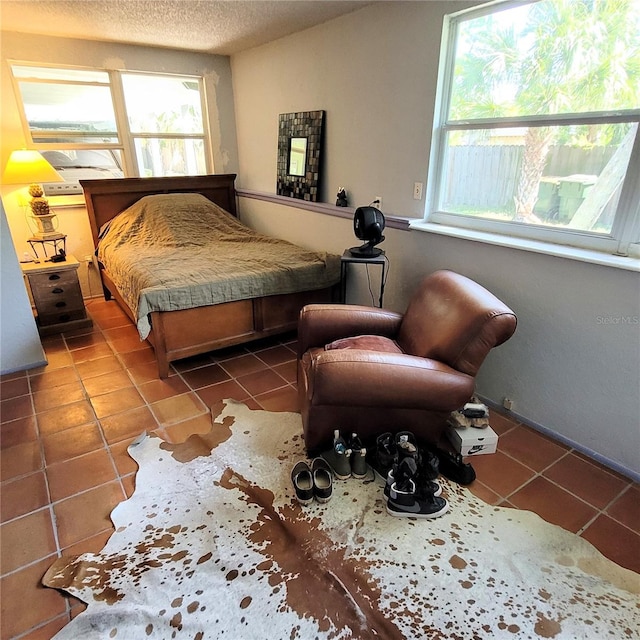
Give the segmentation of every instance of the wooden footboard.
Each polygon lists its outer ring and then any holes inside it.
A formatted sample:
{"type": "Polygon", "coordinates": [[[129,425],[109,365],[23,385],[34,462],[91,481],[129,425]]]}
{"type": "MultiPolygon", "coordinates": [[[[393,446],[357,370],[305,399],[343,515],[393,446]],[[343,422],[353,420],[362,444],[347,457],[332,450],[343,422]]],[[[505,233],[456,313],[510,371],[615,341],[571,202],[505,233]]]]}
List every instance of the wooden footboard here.
{"type": "MultiPolygon", "coordinates": [[[[296,330],[300,310],[305,304],[335,301],[336,287],[324,289],[263,297],[183,310],[151,313],[152,330],[147,339],[154,349],[160,379],[169,376],[169,364],[174,361],[230,346],[241,344],[261,338],[296,330]]],[[[113,297],[135,324],[135,317],[120,295],[107,273],[103,271],[102,275],[106,298],[113,297]]]]}

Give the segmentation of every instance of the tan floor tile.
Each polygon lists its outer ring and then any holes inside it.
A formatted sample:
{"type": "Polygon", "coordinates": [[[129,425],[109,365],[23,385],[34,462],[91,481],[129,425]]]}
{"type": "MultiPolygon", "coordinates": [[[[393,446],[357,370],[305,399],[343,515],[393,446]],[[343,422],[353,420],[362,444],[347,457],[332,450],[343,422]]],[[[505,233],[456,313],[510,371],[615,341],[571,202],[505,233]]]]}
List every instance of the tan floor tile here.
{"type": "MultiPolygon", "coordinates": [[[[127,372],[135,384],[139,386],[147,382],[158,380],[158,372],[157,365],[154,359],[150,361],[128,367],[127,372]]],[[[171,372],[169,378],[175,377],[175,373],[171,372]]]]}
{"type": "Polygon", "coordinates": [[[78,374],[73,366],[68,366],[55,370],[50,370],[30,376],[30,383],[32,391],[41,391],[47,389],[58,387],[78,381],[78,374]]]}
{"type": "Polygon", "coordinates": [[[207,412],[208,409],[196,394],[192,392],[159,401],[149,405],[158,422],[161,426],[165,426],[186,420],[197,416],[207,412]]]}
{"type": "Polygon", "coordinates": [[[498,435],[504,434],[519,424],[516,420],[503,415],[491,408],[489,421],[492,428],[498,435]]]}
{"type": "Polygon", "coordinates": [[[295,354],[289,349],[283,345],[278,345],[256,352],[254,355],[271,367],[287,362],[295,362],[296,358],[295,354]]]}
{"type": "Polygon", "coordinates": [[[118,390],[91,398],[91,403],[98,418],[100,419],[143,406],[145,404],[144,400],[139,393],[133,386],[127,388],[118,390]]]}
{"type": "Polygon", "coordinates": [[[123,476],[138,472],[138,466],[135,460],[128,454],[128,446],[137,438],[127,438],[127,439],[111,444],[109,448],[119,475],[123,476]]]}
{"type": "Polygon", "coordinates": [[[571,452],[545,471],[543,475],[600,509],[606,507],[614,498],[618,496],[628,483],[620,478],[609,473],[598,465],[594,465],[571,452]]]}
{"type": "Polygon", "coordinates": [[[640,536],[605,515],[601,515],[580,535],[593,544],[604,555],[618,564],[637,573],[640,573],[640,536]]]}
{"type": "Polygon", "coordinates": [[[239,401],[245,401],[250,395],[246,389],[233,380],[223,382],[198,389],[197,393],[207,407],[210,407],[217,402],[224,399],[233,399],[239,401]]]}
{"type": "Polygon", "coordinates": [[[132,381],[124,369],[110,372],[83,380],[84,387],[91,398],[127,388],[132,387],[132,381]]]}
{"type": "MultiPolygon", "coordinates": [[[[149,363],[156,363],[155,354],[152,348],[147,343],[144,347],[137,350],[126,353],[120,353],[118,357],[119,357],[125,367],[131,367],[142,364],[149,363]]],[[[156,364],[155,374],[158,378],[157,366],[156,364]]]]}
{"type": "Polygon", "coordinates": [[[48,508],[43,509],[13,520],[0,526],[0,573],[3,575],[45,557],[55,554],[56,546],[50,512],[48,508]]]}
{"type": "Polygon", "coordinates": [[[110,514],[117,504],[123,501],[125,497],[119,482],[115,481],[74,496],[53,505],[56,517],[60,546],[64,548],[102,532],[113,528],[110,518],[110,514]]]}
{"type": "Polygon", "coordinates": [[[533,477],[534,471],[498,451],[494,454],[476,455],[470,460],[476,472],[477,479],[502,497],[506,497],[533,477]]]}
{"type": "Polygon", "coordinates": [[[90,423],[45,436],[42,439],[45,458],[48,465],[67,460],[94,451],[103,447],[104,443],[97,423],[90,423]]]}
{"type": "MultiPolygon", "coordinates": [[[[640,534],[640,487],[637,485],[632,485],[607,508],[608,515],[636,532],[640,534]]],[[[640,555],[640,548],[638,551],[640,555]]]]}
{"type": "Polygon", "coordinates": [[[230,379],[229,374],[218,364],[210,364],[205,366],[182,373],[184,380],[189,384],[192,389],[196,390],[203,387],[222,382],[230,379]]]}
{"type": "Polygon", "coordinates": [[[157,379],[139,385],[138,390],[148,404],[164,399],[169,398],[189,392],[191,390],[184,381],[178,376],[171,376],[163,380],[157,379]]]}
{"type": "Polygon", "coordinates": [[[102,329],[108,329],[130,325],[131,323],[130,319],[124,314],[117,315],[118,314],[110,316],[97,316],[94,320],[96,324],[102,329]]]}
{"type": "Polygon", "coordinates": [[[66,612],[65,614],[58,616],[52,620],[21,637],[21,640],[49,640],[69,622],[69,616],[66,612]]]}
{"type": "Polygon", "coordinates": [[[252,354],[245,354],[220,362],[221,366],[233,377],[237,377],[242,376],[256,372],[261,371],[265,369],[264,363],[262,362],[252,354]]]}
{"type": "Polygon", "coordinates": [[[67,547],[62,548],[62,556],[69,556],[80,555],[86,553],[99,553],[104,547],[113,533],[113,530],[106,530],[67,547]]]}
{"type": "Polygon", "coordinates": [[[110,344],[113,351],[119,354],[133,352],[146,349],[146,342],[140,340],[139,336],[136,333],[136,337],[126,337],[111,341],[110,344]]]}
{"type": "Polygon", "coordinates": [[[498,505],[502,500],[502,498],[488,487],[477,480],[467,487],[474,495],[490,505],[498,505]]]}
{"type": "Polygon", "coordinates": [[[556,486],[542,477],[538,477],[509,497],[509,501],[518,508],[533,511],[549,522],[556,524],[569,531],[576,533],[592,519],[597,513],[595,509],[566,491],[556,486]]]}
{"type": "Polygon", "coordinates": [[[9,380],[0,382],[0,399],[3,400],[9,399],[28,394],[30,391],[29,381],[26,375],[9,380]]]}
{"type": "Polygon", "coordinates": [[[121,482],[122,486],[127,498],[130,498],[134,493],[135,489],[135,485],[136,479],[135,474],[130,474],[132,475],[125,476],[121,478],[121,482]]]}
{"type": "Polygon", "coordinates": [[[105,374],[123,371],[123,368],[120,362],[115,355],[112,355],[76,364],[76,369],[80,378],[84,380],[105,374]]]}
{"type": "Polygon", "coordinates": [[[4,449],[27,442],[36,440],[37,436],[36,419],[34,415],[12,421],[0,424],[0,448],[4,449]]]}
{"type": "Polygon", "coordinates": [[[43,461],[41,451],[41,445],[39,441],[31,441],[0,450],[0,477],[2,481],[37,471],[43,467],[43,461]]]}
{"type": "Polygon", "coordinates": [[[73,365],[73,360],[70,353],[66,351],[67,350],[54,353],[47,352],[46,354],[47,364],[45,369],[45,373],[50,371],[68,367],[73,365]]]}
{"type": "Polygon", "coordinates": [[[89,489],[116,479],[116,472],[110,456],[106,449],[102,448],[73,459],[53,464],[47,466],[46,470],[52,501],[58,501],[85,490],[89,489]]]}
{"type": "Polygon", "coordinates": [[[237,378],[238,383],[248,390],[253,397],[268,392],[287,385],[286,381],[272,370],[268,369],[248,374],[237,378]]]}
{"type": "Polygon", "coordinates": [[[104,335],[108,341],[112,342],[126,338],[135,338],[139,342],[141,342],[137,328],[131,323],[115,328],[106,329],[103,331],[104,335]]]}
{"type": "Polygon", "coordinates": [[[276,373],[284,378],[287,382],[291,383],[295,383],[297,380],[297,362],[294,360],[289,362],[274,366],[273,368],[276,373]]]}
{"type": "Polygon", "coordinates": [[[38,414],[37,418],[40,434],[45,435],[56,433],[77,426],[93,422],[95,418],[91,405],[87,399],[67,405],[43,412],[38,414]]]}
{"type": "Polygon", "coordinates": [[[65,338],[68,349],[72,351],[105,343],[105,338],[100,331],[93,331],[91,332],[65,338]]]}
{"type": "Polygon", "coordinates": [[[499,437],[499,448],[501,452],[506,453],[515,458],[520,462],[537,471],[541,471],[558,460],[568,452],[569,448],[565,446],[552,441],[547,437],[525,426],[522,425],[508,431],[499,437]]]}
{"type": "Polygon", "coordinates": [[[255,399],[265,410],[277,412],[299,412],[299,401],[297,391],[290,386],[286,386],[279,389],[255,396],[255,399]]]}
{"type": "Polygon", "coordinates": [[[101,424],[107,443],[112,444],[127,439],[138,437],[142,432],[153,432],[159,427],[158,423],[148,407],[144,406],[108,417],[101,420],[101,424]]]}
{"type": "Polygon", "coordinates": [[[4,482],[0,486],[0,521],[4,522],[19,517],[48,505],[49,498],[45,476],[42,470],[19,478],[4,482]]]}
{"type": "Polygon", "coordinates": [[[32,399],[30,395],[26,395],[0,401],[0,419],[3,423],[26,417],[33,415],[34,411],[32,403],[32,399]]]}
{"type": "Polygon", "coordinates": [[[75,350],[71,354],[72,361],[77,364],[83,362],[113,355],[113,352],[109,344],[105,342],[75,350]]]}
{"type": "Polygon", "coordinates": [[[3,640],[15,637],[39,624],[66,613],[66,601],[59,591],[44,587],[41,583],[41,578],[56,558],[50,558],[42,561],[3,578],[0,582],[0,590],[2,594],[2,614],[0,618],[0,636],[3,640]]]}
{"type": "Polygon", "coordinates": [[[85,399],[85,395],[83,385],[77,380],[70,383],[56,387],[34,392],[33,396],[36,413],[40,413],[51,409],[81,401],[85,399]]]}

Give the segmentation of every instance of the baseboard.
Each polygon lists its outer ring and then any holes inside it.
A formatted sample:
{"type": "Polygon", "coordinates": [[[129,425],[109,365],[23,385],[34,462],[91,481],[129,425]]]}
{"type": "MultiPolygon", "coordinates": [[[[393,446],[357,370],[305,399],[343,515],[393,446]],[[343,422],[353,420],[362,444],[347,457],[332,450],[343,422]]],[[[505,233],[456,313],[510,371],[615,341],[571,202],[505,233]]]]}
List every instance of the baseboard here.
{"type": "Polygon", "coordinates": [[[640,482],[640,473],[633,470],[557,432],[513,411],[508,410],[490,399],[478,394],[478,397],[487,405],[498,412],[519,422],[545,435],[566,445],[614,471],[623,475],[635,482],[640,482]]]}

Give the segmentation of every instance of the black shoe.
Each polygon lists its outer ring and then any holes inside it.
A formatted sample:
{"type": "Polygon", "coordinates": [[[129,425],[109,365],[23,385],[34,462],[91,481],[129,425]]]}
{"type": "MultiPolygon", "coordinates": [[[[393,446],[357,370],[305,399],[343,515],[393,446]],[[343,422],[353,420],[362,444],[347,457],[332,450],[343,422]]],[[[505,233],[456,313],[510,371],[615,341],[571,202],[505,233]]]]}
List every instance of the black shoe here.
{"type": "Polygon", "coordinates": [[[397,460],[397,451],[394,436],[390,432],[386,432],[377,437],[374,446],[368,448],[366,458],[369,465],[374,471],[375,474],[382,483],[385,483],[389,472],[397,460]]]}
{"type": "Polygon", "coordinates": [[[396,433],[396,446],[398,453],[398,462],[405,456],[413,457],[417,462],[420,479],[419,484],[425,484],[438,478],[439,472],[439,461],[437,457],[427,449],[419,445],[413,433],[406,431],[396,433]]]}
{"type": "Polygon", "coordinates": [[[311,469],[313,482],[313,494],[316,500],[320,503],[326,503],[332,498],[333,478],[332,469],[324,458],[318,457],[312,461],[311,469]]]}
{"type": "MultiPolygon", "coordinates": [[[[442,492],[442,487],[438,482],[427,480],[425,484],[420,484],[416,485],[416,491],[422,491],[435,497],[441,496],[442,492]]],[[[387,480],[383,492],[384,500],[388,501],[391,486],[395,481],[395,468],[392,468],[388,473],[387,480]]]]}
{"type": "Polygon", "coordinates": [[[314,495],[314,484],[311,470],[306,461],[299,461],[293,466],[291,473],[291,479],[295,492],[296,498],[301,505],[308,505],[313,501],[314,495]]]}
{"type": "Polygon", "coordinates": [[[476,479],[476,475],[475,471],[470,463],[465,463],[461,454],[453,453],[437,448],[432,451],[437,457],[439,461],[439,468],[441,473],[447,478],[461,485],[469,485],[476,479]]]}
{"type": "Polygon", "coordinates": [[[448,510],[449,504],[445,499],[435,496],[427,490],[417,488],[414,479],[417,475],[417,467],[413,458],[407,457],[396,468],[396,480],[391,484],[386,509],[389,514],[395,517],[412,517],[430,519],[438,517],[448,510]]]}
{"type": "Polygon", "coordinates": [[[351,465],[351,476],[357,479],[364,479],[368,474],[368,468],[366,460],[367,450],[363,445],[360,439],[356,433],[352,433],[348,441],[348,447],[351,451],[350,463],[351,465]]]}

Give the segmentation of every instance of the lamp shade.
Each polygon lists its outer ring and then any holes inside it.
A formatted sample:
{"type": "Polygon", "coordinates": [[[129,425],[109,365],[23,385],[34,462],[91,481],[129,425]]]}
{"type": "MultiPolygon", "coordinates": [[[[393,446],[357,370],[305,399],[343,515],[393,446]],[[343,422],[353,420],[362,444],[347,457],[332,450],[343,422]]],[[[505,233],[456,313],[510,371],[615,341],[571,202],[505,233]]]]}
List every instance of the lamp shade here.
{"type": "Polygon", "coordinates": [[[20,149],[22,150],[15,150],[11,153],[3,174],[2,179],[2,184],[25,184],[49,182],[60,182],[64,180],[53,167],[38,151],[34,150],[20,149]]]}

